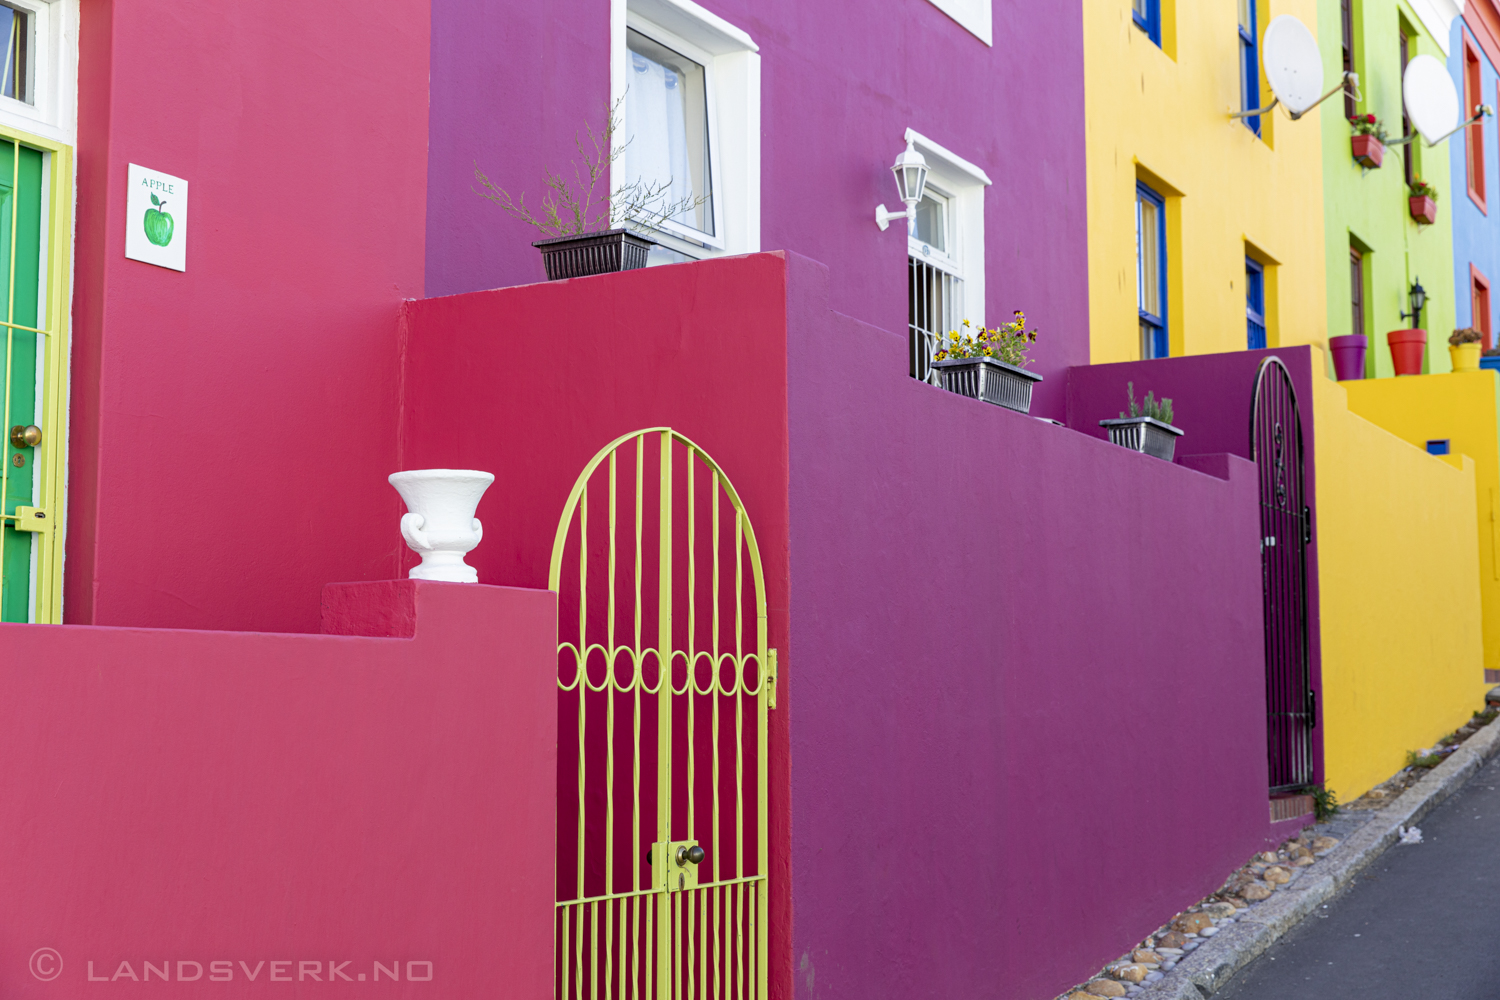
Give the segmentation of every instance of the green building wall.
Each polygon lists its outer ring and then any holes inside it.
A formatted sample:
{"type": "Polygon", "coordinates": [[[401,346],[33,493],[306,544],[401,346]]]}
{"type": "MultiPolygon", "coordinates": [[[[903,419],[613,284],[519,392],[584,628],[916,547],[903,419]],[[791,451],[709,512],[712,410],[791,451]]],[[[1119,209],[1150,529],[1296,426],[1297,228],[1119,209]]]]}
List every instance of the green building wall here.
{"type": "MultiPolygon", "coordinates": [[[[1451,200],[1467,193],[1449,191],[1449,143],[1429,148],[1419,139],[1413,141],[1416,174],[1438,189],[1438,219],[1433,225],[1420,225],[1410,216],[1401,147],[1387,148],[1381,168],[1364,170],[1353,158],[1343,100],[1337,95],[1321,105],[1328,326],[1329,336],[1363,332],[1369,337],[1365,377],[1394,375],[1386,333],[1414,326],[1399,313],[1409,311],[1408,290],[1417,279],[1429,293],[1420,326],[1429,332],[1424,372],[1451,371],[1446,339],[1455,326],[1451,200]],[[1350,247],[1365,253],[1365,330],[1353,330],[1350,247]]],[[[1424,53],[1446,63],[1446,54],[1411,8],[1398,0],[1354,0],[1355,68],[1362,93],[1357,112],[1376,114],[1393,140],[1402,133],[1400,35],[1407,34],[1411,58],[1424,53]]],[[[1329,87],[1342,73],[1340,0],[1319,0],[1317,33],[1329,87]]]]}

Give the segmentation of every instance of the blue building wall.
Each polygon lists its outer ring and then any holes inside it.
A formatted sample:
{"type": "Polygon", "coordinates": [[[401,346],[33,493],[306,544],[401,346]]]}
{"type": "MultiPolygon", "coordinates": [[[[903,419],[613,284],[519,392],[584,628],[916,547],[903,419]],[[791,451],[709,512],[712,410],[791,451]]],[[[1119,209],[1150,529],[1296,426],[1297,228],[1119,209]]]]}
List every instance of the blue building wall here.
{"type": "MultiPolygon", "coordinates": [[[[1486,197],[1487,215],[1469,195],[1467,175],[1469,128],[1450,139],[1450,178],[1445,190],[1432,178],[1441,198],[1451,206],[1454,244],[1454,289],[1457,323],[1460,328],[1478,325],[1472,313],[1470,264],[1494,285],[1500,284],[1500,134],[1495,117],[1483,120],[1485,149],[1486,197]]],[[[1479,54],[1482,71],[1481,102],[1494,105],[1496,101],[1497,71],[1461,16],[1454,20],[1451,29],[1448,69],[1462,101],[1466,33],[1479,54]]],[[[1489,330],[1500,333],[1494,312],[1500,287],[1491,287],[1489,330]]],[[[1441,344],[1448,331],[1432,331],[1433,342],[1441,344]]]]}

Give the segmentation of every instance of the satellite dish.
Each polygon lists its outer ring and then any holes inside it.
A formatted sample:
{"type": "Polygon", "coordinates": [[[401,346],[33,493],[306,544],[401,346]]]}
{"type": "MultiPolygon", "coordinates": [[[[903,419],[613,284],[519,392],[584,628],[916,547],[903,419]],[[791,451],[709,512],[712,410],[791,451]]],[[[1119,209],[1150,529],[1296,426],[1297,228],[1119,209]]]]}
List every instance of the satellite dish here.
{"type": "Polygon", "coordinates": [[[1274,95],[1296,119],[1314,106],[1326,95],[1322,94],[1324,81],[1322,57],[1315,38],[1306,26],[1293,15],[1280,15],[1273,19],[1266,28],[1263,38],[1263,63],[1267,79],[1274,95]]]}
{"type": "Polygon", "coordinates": [[[1418,55],[1410,61],[1404,75],[1403,87],[1407,116],[1430,147],[1451,134],[1459,127],[1461,116],[1460,100],[1455,87],[1444,65],[1432,55],[1418,55]]]}

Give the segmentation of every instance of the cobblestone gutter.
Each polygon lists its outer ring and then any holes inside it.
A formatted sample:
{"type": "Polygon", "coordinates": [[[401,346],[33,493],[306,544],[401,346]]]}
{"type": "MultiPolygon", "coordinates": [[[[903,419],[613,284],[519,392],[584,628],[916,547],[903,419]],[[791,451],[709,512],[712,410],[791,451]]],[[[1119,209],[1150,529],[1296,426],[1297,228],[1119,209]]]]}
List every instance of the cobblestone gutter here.
{"type": "MultiPolygon", "coordinates": [[[[1296,924],[1347,886],[1361,870],[1399,839],[1402,829],[1412,826],[1472,777],[1500,748],[1500,720],[1475,732],[1448,756],[1386,806],[1366,812],[1347,812],[1308,831],[1305,840],[1330,836],[1339,842],[1329,851],[1292,849],[1307,857],[1299,868],[1262,855],[1253,867],[1265,882],[1279,882],[1279,888],[1262,896],[1261,885],[1248,894],[1254,901],[1211,902],[1194,908],[1148,940],[1147,945],[1106,968],[1103,975],[1064,997],[1096,1000],[1100,997],[1125,996],[1132,1000],[1204,1000],[1296,924]],[[1184,943],[1184,930],[1194,931],[1184,943]]],[[[1249,875],[1237,872],[1225,886],[1231,888],[1249,875]]]]}

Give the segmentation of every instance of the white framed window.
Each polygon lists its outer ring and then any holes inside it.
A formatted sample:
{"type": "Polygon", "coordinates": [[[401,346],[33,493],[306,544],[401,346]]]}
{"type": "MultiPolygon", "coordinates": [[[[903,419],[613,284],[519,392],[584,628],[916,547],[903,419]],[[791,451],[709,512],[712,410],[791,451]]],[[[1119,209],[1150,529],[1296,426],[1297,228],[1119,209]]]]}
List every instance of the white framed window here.
{"type": "Polygon", "coordinates": [[[985,321],[984,192],[991,182],[985,171],[910,128],[904,136],[926,159],[929,171],[923,199],[915,207],[914,217],[908,225],[908,287],[911,360],[910,375],[927,381],[931,376],[930,362],[941,341],[965,319],[980,327],[985,321]]]}
{"type": "Polygon", "coordinates": [[[659,244],[651,253],[652,265],[760,250],[760,70],[758,48],[747,34],[689,0],[612,0],[611,104],[619,106],[620,125],[614,141],[625,149],[611,174],[612,191],[638,181],[664,191],[661,203],[688,206],[647,234],[659,244]]]}
{"type": "Polygon", "coordinates": [[[963,320],[963,276],[959,267],[954,236],[958,224],[954,216],[955,203],[951,195],[941,191],[929,180],[922,201],[915,207],[915,218],[908,223],[908,266],[909,334],[911,341],[911,375],[924,380],[931,380],[930,362],[948,336],[963,320]]]}
{"type": "Polygon", "coordinates": [[[77,75],[77,33],[79,0],[0,0],[0,35],[6,50],[0,61],[0,123],[69,145],[76,142],[77,75]]]}

